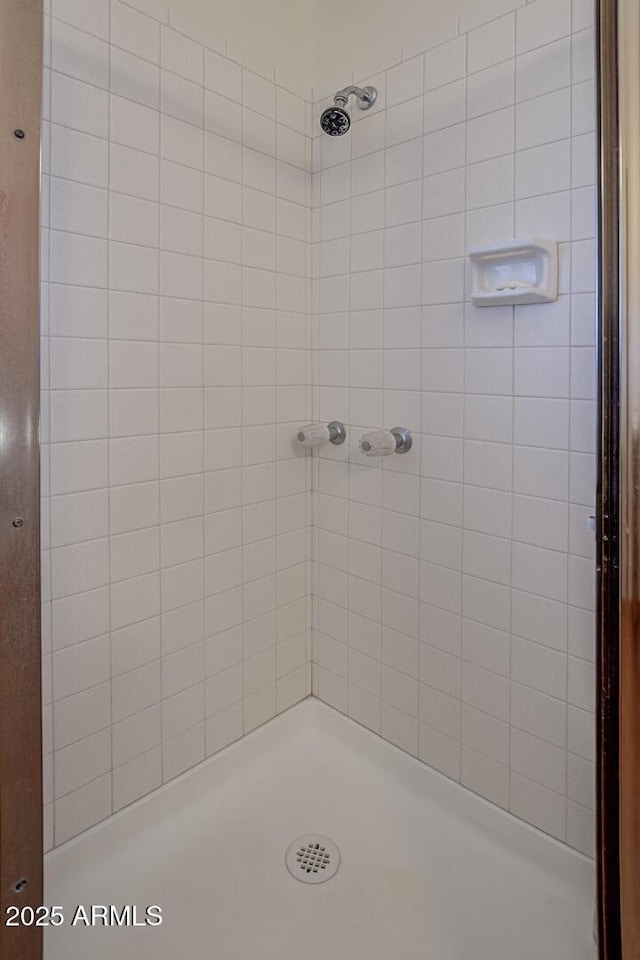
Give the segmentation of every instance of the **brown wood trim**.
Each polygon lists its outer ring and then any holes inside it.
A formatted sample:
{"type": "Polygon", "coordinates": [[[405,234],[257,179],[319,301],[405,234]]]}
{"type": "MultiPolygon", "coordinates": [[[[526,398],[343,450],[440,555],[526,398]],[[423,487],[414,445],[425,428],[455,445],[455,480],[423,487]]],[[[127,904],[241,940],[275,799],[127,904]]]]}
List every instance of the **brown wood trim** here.
{"type": "Polygon", "coordinates": [[[41,928],[7,928],[4,924],[8,904],[35,906],[42,903],[42,795],[40,595],[38,411],[39,405],[39,220],[43,10],[41,0],[0,0],[0,908],[0,957],[4,960],[38,960],[42,955],[41,928]],[[21,878],[28,880],[20,893],[12,889],[21,878]]]}
{"type": "Polygon", "coordinates": [[[619,538],[619,298],[618,274],[620,257],[619,244],[618,63],[617,0],[599,0],[597,7],[598,119],[599,148],[598,261],[599,375],[599,453],[597,541],[598,590],[597,595],[597,828],[599,953],[601,960],[621,960],[619,838],[619,538]]]}
{"type": "Polygon", "coordinates": [[[640,682],[640,663],[638,613],[638,599],[632,602],[624,601],[622,613],[621,704],[621,760],[620,783],[621,802],[620,813],[621,847],[621,899],[622,957],[640,958],[640,824],[640,704],[637,699],[640,682]]]}

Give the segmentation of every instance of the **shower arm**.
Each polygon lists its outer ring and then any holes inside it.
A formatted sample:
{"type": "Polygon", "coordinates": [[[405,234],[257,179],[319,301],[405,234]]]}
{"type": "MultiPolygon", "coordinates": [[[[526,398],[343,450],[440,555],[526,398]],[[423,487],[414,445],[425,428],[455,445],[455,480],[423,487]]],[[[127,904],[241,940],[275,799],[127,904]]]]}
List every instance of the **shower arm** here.
{"type": "Polygon", "coordinates": [[[352,85],[342,89],[335,94],[333,102],[337,105],[346,106],[350,96],[353,95],[357,98],[360,109],[365,110],[369,109],[375,102],[377,98],[377,92],[374,87],[369,86],[362,88],[352,85]]]}

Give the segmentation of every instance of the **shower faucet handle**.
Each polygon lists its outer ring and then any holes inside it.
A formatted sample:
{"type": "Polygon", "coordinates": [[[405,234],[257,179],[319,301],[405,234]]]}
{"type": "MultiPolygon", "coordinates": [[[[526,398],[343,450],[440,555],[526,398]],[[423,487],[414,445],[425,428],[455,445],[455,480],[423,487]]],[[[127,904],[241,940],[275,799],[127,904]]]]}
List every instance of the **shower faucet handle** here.
{"type": "Polygon", "coordinates": [[[339,421],[332,421],[327,424],[317,423],[313,423],[299,428],[296,434],[297,441],[303,446],[309,448],[318,448],[330,443],[336,445],[340,445],[344,443],[347,435],[345,425],[339,421]]]}
{"type": "Polygon", "coordinates": [[[363,454],[368,457],[381,456],[387,456],[395,453],[402,454],[406,453],[411,449],[413,442],[410,431],[403,427],[395,427],[390,430],[383,429],[372,431],[362,436],[359,442],[359,447],[363,454]]]}

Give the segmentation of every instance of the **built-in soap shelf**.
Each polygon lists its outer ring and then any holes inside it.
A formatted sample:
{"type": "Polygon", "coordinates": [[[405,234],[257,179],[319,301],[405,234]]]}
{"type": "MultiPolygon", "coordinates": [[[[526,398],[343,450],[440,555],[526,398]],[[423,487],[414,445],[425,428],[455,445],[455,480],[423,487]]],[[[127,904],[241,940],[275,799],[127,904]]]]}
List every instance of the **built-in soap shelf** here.
{"type": "Polygon", "coordinates": [[[477,306],[490,306],[543,303],[556,301],[558,294],[558,242],[540,238],[521,240],[512,240],[495,244],[470,248],[469,254],[472,265],[472,302],[477,306]]]}

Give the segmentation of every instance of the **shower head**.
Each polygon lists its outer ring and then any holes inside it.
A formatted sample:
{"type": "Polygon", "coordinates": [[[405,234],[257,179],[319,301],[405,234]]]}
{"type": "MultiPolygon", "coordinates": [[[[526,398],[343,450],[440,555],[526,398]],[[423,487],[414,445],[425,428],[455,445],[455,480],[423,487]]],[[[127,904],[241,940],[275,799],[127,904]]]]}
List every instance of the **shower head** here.
{"type": "Polygon", "coordinates": [[[322,129],[325,133],[332,137],[341,136],[348,132],[351,124],[351,120],[348,111],[340,106],[336,105],[327,109],[322,113],[320,121],[322,129]]]}
{"type": "Polygon", "coordinates": [[[377,92],[375,88],[370,86],[363,88],[351,86],[338,92],[334,97],[334,106],[324,110],[320,119],[322,130],[330,136],[341,136],[347,133],[351,124],[351,118],[346,108],[349,96],[355,95],[360,109],[367,110],[374,104],[377,98],[377,92]]]}

